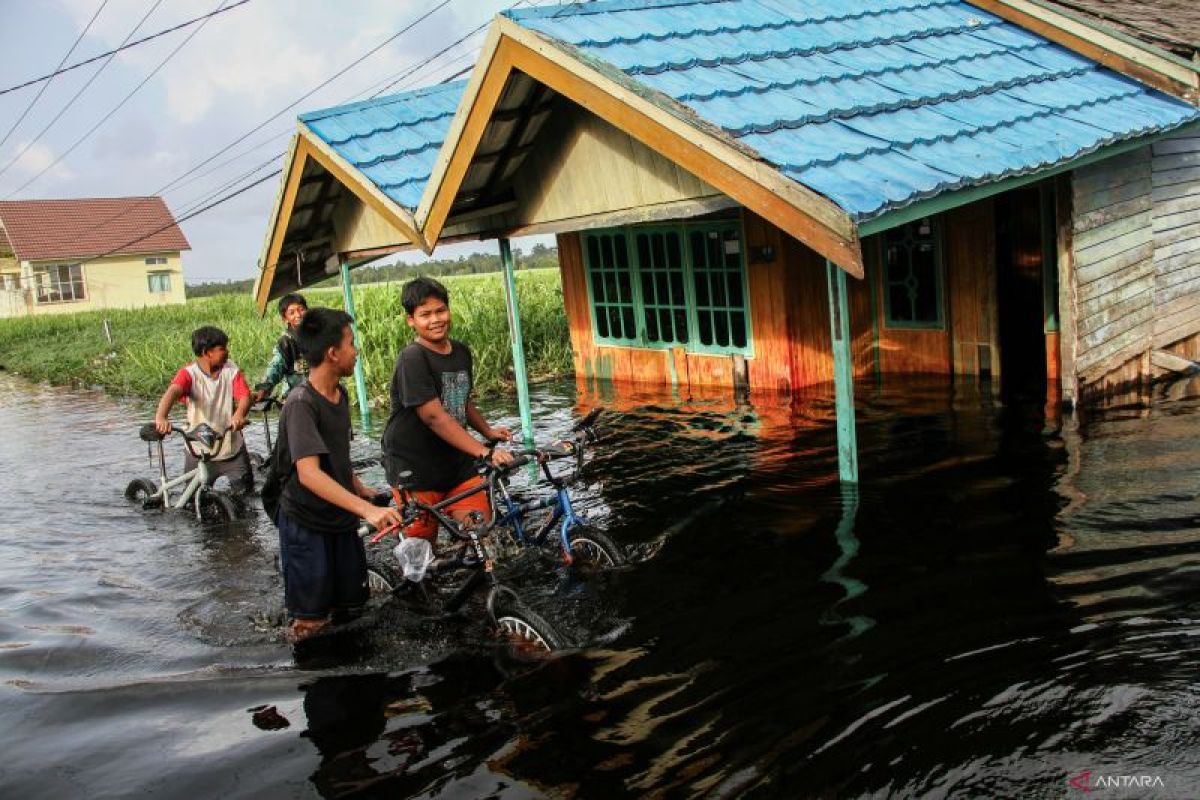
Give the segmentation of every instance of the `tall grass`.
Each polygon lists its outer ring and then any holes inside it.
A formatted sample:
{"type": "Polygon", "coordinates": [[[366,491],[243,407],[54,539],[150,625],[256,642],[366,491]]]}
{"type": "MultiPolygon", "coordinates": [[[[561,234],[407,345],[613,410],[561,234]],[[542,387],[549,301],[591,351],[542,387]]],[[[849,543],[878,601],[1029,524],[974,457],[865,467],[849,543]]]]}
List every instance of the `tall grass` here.
{"type": "MultiPolygon", "coordinates": [[[[135,310],[109,310],[66,315],[33,316],[0,320],[0,364],[29,378],[59,384],[98,386],[114,393],[150,398],[158,396],[176,370],[191,360],[190,331],[202,325],[217,325],[229,335],[231,358],[239,364],[252,384],[261,376],[282,326],[273,312],[260,320],[247,295],[224,295],[191,301],[183,305],[135,310]],[[113,340],[110,346],[102,328],[107,318],[113,340]]],[[[512,388],[512,357],[500,274],[443,277],[450,294],[454,321],[452,336],[467,343],[474,353],[476,386],[480,394],[503,392],[512,388]]],[[[516,275],[528,373],[534,379],[571,371],[571,353],[558,270],[520,270],[516,275]]],[[[399,299],[399,284],[376,284],[353,288],[369,400],[377,407],[387,406],[390,377],[399,351],[413,339],[399,299]]],[[[311,306],[342,307],[341,291],[317,290],[306,293],[311,306]]]]}

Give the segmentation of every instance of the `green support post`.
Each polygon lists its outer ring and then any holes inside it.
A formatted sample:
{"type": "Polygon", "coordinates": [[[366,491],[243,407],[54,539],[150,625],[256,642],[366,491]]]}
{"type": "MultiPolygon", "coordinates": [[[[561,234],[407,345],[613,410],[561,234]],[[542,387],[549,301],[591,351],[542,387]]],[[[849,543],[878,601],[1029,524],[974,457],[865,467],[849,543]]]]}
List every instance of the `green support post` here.
{"type": "Polygon", "coordinates": [[[361,339],[357,327],[355,306],[351,289],[349,264],[341,260],[340,267],[343,289],[344,310],[352,317],[352,330],[356,347],[360,352],[360,356],[356,361],[354,374],[356,391],[359,406],[361,423],[365,431],[369,426],[370,416],[363,364],[361,339]]]}
{"type": "Polygon", "coordinates": [[[514,368],[514,377],[516,384],[523,437],[526,447],[533,447],[534,442],[532,418],[525,361],[523,349],[523,340],[516,291],[513,259],[509,239],[500,237],[499,242],[500,256],[504,274],[504,284],[514,368]]]}
{"type": "Polygon", "coordinates": [[[827,283],[829,296],[832,346],[834,361],[837,438],[839,473],[841,481],[848,483],[858,483],[858,459],[856,438],[853,384],[853,367],[850,343],[849,321],[845,272],[827,259],[827,283]]]}

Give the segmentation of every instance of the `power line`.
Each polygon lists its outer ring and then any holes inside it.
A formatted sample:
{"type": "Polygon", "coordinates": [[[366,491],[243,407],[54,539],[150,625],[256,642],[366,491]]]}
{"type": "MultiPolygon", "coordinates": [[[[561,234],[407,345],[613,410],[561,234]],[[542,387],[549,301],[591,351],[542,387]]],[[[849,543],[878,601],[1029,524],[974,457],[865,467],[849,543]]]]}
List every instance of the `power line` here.
{"type": "MultiPolygon", "coordinates": [[[[111,54],[105,62],[91,75],[87,81],[45,127],[16,154],[0,171],[0,178],[51,128],[88,88],[94,81],[107,67],[115,56],[111,54]]],[[[122,44],[128,41],[164,0],[155,0],[151,7],[125,38],[122,44]]]]}
{"type": "MultiPolygon", "coordinates": [[[[292,108],[334,81],[379,51],[450,3],[453,0],[443,0],[355,60],[321,83],[261,122],[249,131],[234,140],[155,191],[152,196],[162,195],[188,177],[216,159],[233,147],[239,144],[292,108]]],[[[92,230],[102,227],[118,217],[114,216],[94,226],[92,230]]]]}
{"type": "Polygon", "coordinates": [[[58,74],[62,66],[74,51],[107,4],[109,0],[102,0],[94,15],[80,33],[60,62],[55,72],[51,74],[44,84],[0,141],[0,149],[3,146],[36,104],[49,86],[54,75],[58,74]]]}
{"type": "Polygon", "coordinates": [[[106,252],[88,258],[79,263],[85,263],[101,259],[118,253],[133,245],[214,208],[281,174],[283,169],[279,169],[203,207],[181,216],[155,230],[128,241],[106,252]]]}
{"type": "MultiPolygon", "coordinates": [[[[445,0],[431,10],[324,82],[273,115],[217,153],[176,178],[155,193],[159,195],[170,189],[174,184],[183,185],[182,180],[213,160],[223,152],[248,138],[267,124],[348,71],[450,2],[445,0]]],[[[181,222],[195,217],[249,190],[282,173],[281,168],[229,194],[201,207],[195,207],[218,194],[226,187],[235,184],[259,171],[286,154],[281,152],[269,159],[210,192],[191,202],[192,204],[175,222],[181,222]]],[[[442,50],[407,69],[388,86],[394,85],[405,77],[414,73],[485,27],[489,23],[484,23],[442,50]]],[[[268,139],[232,159],[223,162],[222,166],[246,155],[272,140],[268,139]]],[[[519,0],[507,8],[512,9],[526,3],[537,5],[533,0],[519,0]]],[[[122,245],[119,250],[148,237],[152,233],[122,245]]],[[[441,82],[446,82],[472,69],[468,68],[441,82]]],[[[96,227],[101,227],[117,217],[113,217],[96,227]]],[[[166,226],[155,233],[160,232],[170,226],[166,226]]],[[[203,174],[209,174],[211,170],[203,174]]]]}
{"type": "Polygon", "coordinates": [[[340,77],[428,18],[453,0],[442,0],[435,6],[407,25],[315,87],[279,110],[246,133],[231,142],[160,189],[156,194],[164,192],[184,178],[216,159],[230,148],[239,144],[288,111],[340,77]]]}
{"type": "Polygon", "coordinates": [[[11,93],[38,83],[50,81],[57,76],[102,59],[151,41],[182,29],[217,15],[234,9],[251,1],[249,0],[240,0],[234,4],[192,19],[100,54],[64,67],[60,64],[53,72],[4,89],[0,89],[0,95],[11,93]]]}
{"type": "MultiPolygon", "coordinates": [[[[118,111],[164,67],[167,63],[203,29],[209,20],[205,19],[200,25],[191,31],[151,72],[105,115],[48,165],[7,196],[10,198],[26,188],[59,163],[85,141],[118,111]]],[[[225,4],[229,0],[221,0],[218,9],[225,4]]]]}

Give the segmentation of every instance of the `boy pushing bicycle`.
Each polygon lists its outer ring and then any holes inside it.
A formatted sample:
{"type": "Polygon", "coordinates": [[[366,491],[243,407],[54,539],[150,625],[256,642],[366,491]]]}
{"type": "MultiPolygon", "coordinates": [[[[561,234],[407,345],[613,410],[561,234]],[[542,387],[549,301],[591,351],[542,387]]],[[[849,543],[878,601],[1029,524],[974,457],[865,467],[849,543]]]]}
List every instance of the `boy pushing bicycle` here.
{"type": "MultiPolygon", "coordinates": [[[[513,462],[512,453],[483,444],[468,431],[469,427],[491,442],[510,439],[510,430],[489,425],[473,402],[473,359],[468,345],[450,337],[451,315],[448,291],[439,281],[421,276],[403,285],[401,298],[407,321],[417,338],[399,354],[390,386],[391,412],[382,438],[383,462],[390,486],[398,488],[401,472],[410,471],[409,489],[420,502],[432,505],[445,498],[484,484],[476,468],[478,459],[488,458],[495,467],[513,462]]],[[[487,493],[480,490],[446,508],[449,515],[461,523],[471,512],[479,512],[486,520],[490,515],[487,493]]],[[[405,529],[405,535],[436,540],[437,521],[425,516],[405,529]]]]}
{"type": "Polygon", "coordinates": [[[368,599],[366,554],[357,530],[360,517],[382,531],[401,522],[397,509],[376,507],[370,500],[376,494],[353,473],[350,454],[351,420],[348,397],[339,380],[353,374],[357,356],[349,314],[333,309],[316,307],[306,314],[297,327],[297,339],[310,367],[308,380],[290,391],[281,411],[278,443],[282,486],[274,519],[280,535],[280,553],[286,605],[291,621],[289,632],[294,642],[306,638],[330,622],[332,613],[352,611],[368,599]]]}
{"type": "MultiPolygon", "coordinates": [[[[194,331],[191,338],[192,350],[196,357],[193,363],[179,369],[159,401],[155,417],[155,427],[160,434],[169,435],[172,429],[168,416],[173,405],[178,401],[186,401],[188,429],[192,429],[204,423],[223,436],[216,445],[209,461],[210,486],[219,476],[225,476],[236,491],[249,491],[253,485],[251,466],[241,433],[250,405],[251,393],[240,369],[228,356],[228,337],[220,328],[205,326],[194,331]]],[[[195,469],[198,461],[189,451],[185,457],[185,472],[195,469]]]]}

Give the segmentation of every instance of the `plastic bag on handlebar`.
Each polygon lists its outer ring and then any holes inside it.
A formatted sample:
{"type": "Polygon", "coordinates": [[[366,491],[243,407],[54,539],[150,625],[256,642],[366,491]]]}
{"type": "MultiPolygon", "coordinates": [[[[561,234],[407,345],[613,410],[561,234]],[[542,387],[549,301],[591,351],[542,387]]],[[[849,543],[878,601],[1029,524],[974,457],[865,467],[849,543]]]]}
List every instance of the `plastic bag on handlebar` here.
{"type": "Polygon", "coordinates": [[[394,549],[393,552],[402,569],[405,579],[415,583],[422,581],[426,571],[434,558],[430,542],[425,539],[416,537],[404,538],[394,549]]]}

